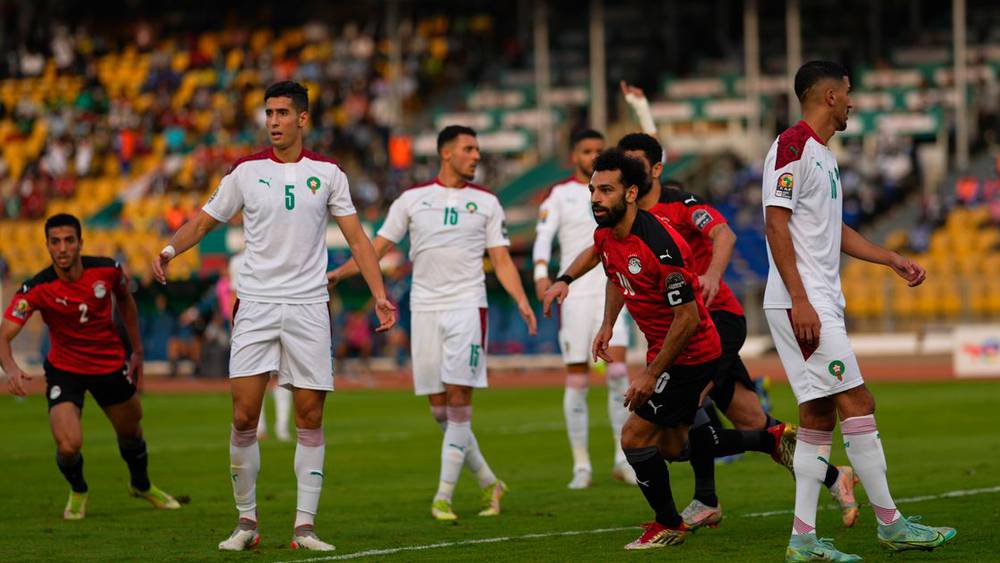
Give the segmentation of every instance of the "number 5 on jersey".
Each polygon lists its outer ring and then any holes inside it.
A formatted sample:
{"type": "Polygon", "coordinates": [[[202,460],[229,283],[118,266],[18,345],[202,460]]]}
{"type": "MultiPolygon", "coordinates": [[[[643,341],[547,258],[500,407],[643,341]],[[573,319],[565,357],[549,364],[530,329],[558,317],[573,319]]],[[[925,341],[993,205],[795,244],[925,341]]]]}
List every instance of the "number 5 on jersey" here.
{"type": "Polygon", "coordinates": [[[285,206],[287,210],[293,210],[295,205],[294,185],[285,185],[285,206]]]}

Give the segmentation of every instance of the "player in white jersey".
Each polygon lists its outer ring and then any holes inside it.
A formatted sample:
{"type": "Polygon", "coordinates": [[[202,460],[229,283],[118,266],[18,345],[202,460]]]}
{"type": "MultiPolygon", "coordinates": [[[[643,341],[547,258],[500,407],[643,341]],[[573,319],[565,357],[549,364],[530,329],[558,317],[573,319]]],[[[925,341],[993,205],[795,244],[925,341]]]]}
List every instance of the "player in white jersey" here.
{"type": "Polygon", "coordinates": [[[953,528],[936,528],[917,523],[918,517],[904,518],[896,508],[887,484],[885,458],[874,415],[875,401],[863,380],[844,327],[844,300],[839,277],[841,254],[889,267],[912,287],[922,283],[927,273],[918,263],[871,243],[842,222],[842,188],[836,159],[826,144],[835,133],[845,129],[851,105],[849,75],[844,67],[834,62],[813,61],[801,66],[795,77],[795,91],[802,106],[803,120],[782,133],[773,143],[764,162],[762,190],[770,266],[764,301],[765,314],[779,355],[799,405],[800,425],[794,459],[796,494],[792,534],[785,554],[788,561],[830,560],[857,561],[861,557],[837,551],[829,540],[817,539],[815,531],[818,496],[830,458],[833,431],[839,415],[847,455],[867,493],[877,519],[879,543],[891,550],[931,549],[945,544],[957,534],[953,528]]]}
{"type": "MultiPolygon", "coordinates": [[[[439,486],[430,511],[437,520],[456,520],[451,497],[463,464],[477,475],[482,492],[482,516],[497,516],[506,485],[497,479],[481,453],[471,426],[473,388],[486,388],[487,305],[483,257],[487,252],[501,284],[514,300],[532,336],[536,331],[536,322],[521,283],[520,276],[509,255],[503,209],[496,195],[470,182],[474,177],[480,156],[475,130],[452,124],[438,134],[437,146],[441,164],[436,179],[405,191],[392,203],[385,221],[374,240],[375,251],[381,258],[410,234],[410,257],[413,263],[411,298],[412,323],[411,354],[415,394],[428,396],[433,417],[444,428],[439,486]]],[[[359,271],[353,259],[328,274],[332,284],[359,271]]]]}
{"type": "MultiPolygon", "coordinates": [[[[588,447],[588,371],[590,346],[603,321],[603,308],[607,281],[603,269],[595,268],[575,281],[568,296],[561,304],[559,312],[559,344],[567,373],[563,402],[564,413],[573,459],[573,476],[568,486],[571,490],[587,488],[592,484],[592,467],[588,447]]],[[[540,208],[533,253],[535,289],[539,301],[551,285],[548,268],[554,239],[559,243],[559,275],[565,274],[570,262],[584,250],[592,246],[593,234],[597,226],[591,208],[589,185],[594,159],[604,148],[604,137],[597,131],[587,129],[575,133],[571,140],[571,159],[574,167],[573,175],[553,185],[540,208]]],[[[628,464],[620,445],[621,428],[628,416],[624,403],[624,394],[629,384],[625,355],[628,342],[628,328],[625,314],[621,315],[615,324],[609,350],[613,360],[606,369],[608,391],[607,404],[613,433],[615,453],[612,476],[635,485],[634,473],[628,464]]]]}
{"type": "Polygon", "coordinates": [[[335,163],[302,148],[302,135],[309,118],[307,89],[297,83],[286,81],[269,86],[264,96],[267,129],[273,147],[236,162],[196,218],[179,228],[153,265],[155,277],[166,284],[165,271],[170,259],[197,244],[207,233],[242,210],[246,245],[234,315],[230,363],[233,416],[230,445],[230,474],[240,521],[231,536],[218,545],[221,550],[245,550],[258,544],[255,484],[261,461],[255,430],[271,372],[277,372],[279,384],[293,391],[297,437],[294,467],[298,482],[297,509],[291,546],[295,548],[329,551],[334,547],[315,536],[314,521],[323,481],[324,447],[322,416],[326,393],[333,390],[330,319],[328,306],[326,230],[332,214],[358,262],[374,298],[382,331],[395,324],[395,309],[386,296],[373,248],[362,228],[351,200],[347,177],[335,163]]]}

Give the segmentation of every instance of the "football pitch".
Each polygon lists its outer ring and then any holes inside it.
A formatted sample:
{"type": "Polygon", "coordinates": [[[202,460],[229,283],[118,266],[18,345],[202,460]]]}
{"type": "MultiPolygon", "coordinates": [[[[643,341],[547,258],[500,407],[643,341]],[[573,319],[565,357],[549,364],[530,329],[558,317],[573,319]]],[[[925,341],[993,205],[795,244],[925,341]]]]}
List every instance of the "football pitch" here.
{"type": "MultiPolygon", "coordinates": [[[[689,561],[781,561],[790,527],[795,485],[787,472],[759,453],[717,468],[719,493],[726,516],[720,528],[697,531],[684,545],[646,552],[625,552],[621,547],[639,535],[639,524],[653,518],[637,489],[611,480],[611,439],[603,387],[590,390],[590,426],[595,485],[584,491],[569,491],[570,457],[562,416],[561,388],[503,389],[478,392],[472,425],[487,460],[511,488],[498,518],[477,518],[479,492],[473,476],[464,471],[455,496],[456,523],[439,523],[430,518],[429,505],[437,484],[441,435],[423,400],[403,391],[344,391],[333,394],[326,404],[326,480],[316,527],[320,537],[338,546],[332,554],[292,551],[288,546],[295,505],[294,444],[262,441],[262,466],[257,492],[262,541],[255,553],[220,554],[216,547],[236,523],[228,471],[229,396],[221,393],[146,395],[144,426],[149,447],[152,482],[190,503],[177,511],[158,511],[126,494],[127,474],[109,425],[90,396],[84,414],[84,454],[90,497],[86,519],[72,523],[60,519],[69,488],[56,468],[43,397],[35,395],[24,401],[0,396],[0,423],[4,436],[0,459],[0,559],[7,561],[320,560],[437,561],[613,561],[665,558],[689,561]]],[[[922,515],[927,523],[957,527],[956,543],[932,554],[912,552],[893,557],[893,561],[993,561],[1000,558],[1000,541],[993,533],[1000,514],[1000,382],[994,381],[872,384],[878,403],[877,417],[888,460],[890,483],[902,513],[922,515]]],[[[890,559],[875,541],[874,515],[867,506],[854,530],[842,530],[828,493],[822,492],[818,534],[834,538],[838,547],[876,562],[890,559]]],[[[684,508],[694,488],[689,464],[671,464],[671,475],[678,508],[684,508]]],[[[795,405],[784,383],[771,391],[776,416],[794,420],[795,405]]],[[[834,443],[834,462],[846,462],[839,434],[834,443]]]]}

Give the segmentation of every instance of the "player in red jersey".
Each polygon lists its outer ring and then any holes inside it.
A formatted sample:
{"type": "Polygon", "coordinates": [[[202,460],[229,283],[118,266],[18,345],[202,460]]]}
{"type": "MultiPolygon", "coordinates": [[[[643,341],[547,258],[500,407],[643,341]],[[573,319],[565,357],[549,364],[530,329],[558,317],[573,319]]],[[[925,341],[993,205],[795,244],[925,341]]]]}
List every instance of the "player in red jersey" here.
{"type": "Polygon", "coordinates": [[[150,483],[147,471],[147,448],[140,423],[142,412],[136,386],[142,375],[143,355],[136,304],[127,289],[128,279],[119,264],[110,258],[81,256],[82,239],[80,221],[72,215],[58,213],[45,222],[46,244],[53,264],[23,284],[6,310],[0,329],[0,363],[7,375],[9,391],[19,396],[26,396],[25,381],[31,378],[14,361],[10,344],[33,313],[39,310],[50,331],[51,347],[44,365],[50,424],[57,447],[57,465],[72,488],[64,514],[64,519],[73,520],[84,518],[88,493],[83,471],[81,415],[85,392],[89,391],[108,418],[116,432],[120,453],[130,471],[130,495],[145,499],[160,509],[176,509],[181,507],[176,500],[150,483]],[[133,350],[127,363],[125,348],[113,321],[113,297],[117,301],[133,350]]]}
{"type": "MultiPolygon", "coordinates": [[[[721,279],[732,253],[736,238],[721,213],[695,195],[683,191],[664,189],[659,179],[662,172],[662,147],[656,139],[644,133],[633,133],[622,138],[617,145],[628,156],[640,161],[650,178],[650,189],[638,199],[638,206],[668,220],[692,249],[692,268],[698,275],[704,299],[720,337],[723,352],[708,395],[738,430],[746,431],[745,441],[756,445],[755,431],[767,431],[777,439],[770,453],[777,462],[790,469],[794,455],[795,434],[791,427],[765,413],[758,399],[748,372],[738,354],[746,338],[746,323],[742,307],[729,287],[721,279]]],[[[694,498],[682,512],[686,524],[692,528],[718,524],[722,518],[722,510],[716,493],[714,462],[691,459],[696,481],[694,498]]],[[[825,480],[828,490],[841,507],[844,526],[852,526],[857,519],[858,509],[853,490],[857,480],[850,466],[838,467],[830,465],[825,480]]],[[[583,252],[566,271],[576,278],[597,264],[597,254],[583,252]]],[[[703,431],[712,431],[706,411],[700,414],[692,435],[700,437],[703,431]]],[[[557,287],[545,302],[558,297],[561,288],[557,287]]],[[[758,450],[752,444],[747,450],[758,450]]]]}
{"type": "MultiPolygon", "coordinates": [[[[701,426],[700,437],[693,431],[688,447],[688,432],[696,418],[702,395],[717,368],[721,350],[720,339],[701,297],[700,282],[688,266],[692,261],[691,250],[666,220],[638,208],[637,201],[650,188],[647,174],[638,160],[628,157],[619,148],[603,152],[595,161],[590,187],[593,213],[599,226],[594,234],[595,248],[608,277],[604,321],[593,343],[594,357],[606,358],[613,325],[624,304],[648,341],[647,369],[633,381],[624,398],[632,413],[622,429],[622,446],[646,500],[656,513],[655,521],[645,526],[645,532],[625,549],[647,549],[682,543],[689,529],[674,506],[665,459],[679,460],[688,448],[692,463],[751,449],[770,452],[776,442],[768,432],[749,433],[701,426]]],[[[572,282],[565,273],[559,280],[572,282]]]]}

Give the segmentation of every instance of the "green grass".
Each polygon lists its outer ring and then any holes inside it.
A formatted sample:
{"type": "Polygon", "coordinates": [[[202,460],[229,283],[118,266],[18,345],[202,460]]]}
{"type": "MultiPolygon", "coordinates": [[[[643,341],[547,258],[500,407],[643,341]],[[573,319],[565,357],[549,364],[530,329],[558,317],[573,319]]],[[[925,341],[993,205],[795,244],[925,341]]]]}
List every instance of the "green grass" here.
{"type": "MultiPolygon", "coordinates": [[[[336,556],[363,550],[567,531],[634,526],[652,517],[639,491],[610,480],[611,448],[603,389],[591,390],[591,450],[595,466],[595,487],[585,491],[567,491],[571,457],[562,425],[561,389],[497,389],[477,394],[473,425],[487,459],[512,489],[500,518],[476,518],[479,497],[474,478],[465,473],[456,492],[457,524],[440,524],[429,518],[429,504],[437,483],[441,431],[430,419],[424,400],[405,392],[353,391],[333,394],[326,409],[327,475],[317,529],[322,537],[337,544],[336,556]]],[[[294,445],[269,441],[262,444],[263,467],[257,487],[263,542],[256,553],[225,555],[215,549],[236,522],[228,475],[229,399],[223,394],[146,396],[144,425],[149,445],[153,481],[170,493],[190,496],[190,503],[177,512],[159,512],[126,495],[127,473],[104,415],[90,399],[84,413],[86,474],[91,488],[87,519],[69,523],[60,519],[68,488],[57,469],[42,396],[20,402],[0,397],[0,428],[4,428],[0,463],[0,560],[140,561],[153,560],[289,560],[316,556],[287,548],[294,513],[295,485],[292,464],[294,445]]],[[[901,498],[1000,485],[999,382],[944,382],[940,383],[873,385],[894,495],[901,498]]],[[[751,454],[747,459],[718,468],[719,493],[727,516],[721,528],[697,532],[682,546],[656,552],[627,554],[620,548],[638,534],[638,529],[585,535],[518,539],[377,556],[380,561],[480,560],[530,561],[553,560],[596,561],[681,557],[689,561],[780,561],[791,525],[791,516],[745,517],[746,513],[792,509],[794,488],[789,475],[763,455],[751,454]]],[[[892,560],[995,561],[1000,549],[992,528],[1000,514],[1000,493],[900,504],[904,514],[922,514],[928,523],[958,527],[956,543],[934,554],[907,553],[892,560]]],[[[855,529],[841,530],[836,510],[820,510],[819,534],[835,538],[839,547],[877,562],[890,560],[875,542],[874,517],[867,507],[855,529]]],[[[693,487],[689,465],[673,464],[670,469],[678,506],[685,506],[693,487]]],[[[796,407],[783,385],[772,393],[778,417],[792,417],[796,407]]],[[[835,462],[846,460],[838,439],[835,445],[835,462]]]]}

